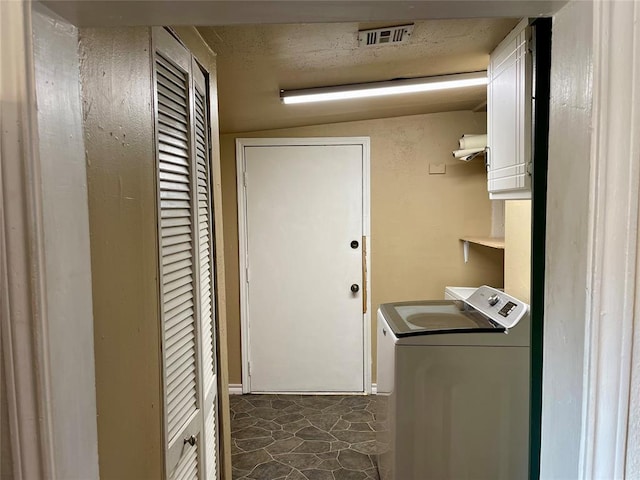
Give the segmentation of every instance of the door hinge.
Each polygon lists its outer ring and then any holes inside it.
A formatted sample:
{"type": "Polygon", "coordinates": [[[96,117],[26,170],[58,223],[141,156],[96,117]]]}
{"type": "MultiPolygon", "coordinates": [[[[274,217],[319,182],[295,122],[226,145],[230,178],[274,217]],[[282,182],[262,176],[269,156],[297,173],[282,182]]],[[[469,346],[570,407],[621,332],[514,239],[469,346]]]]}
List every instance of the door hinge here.
{"type": "Polygon", "coordinates": [[[247,366],[248,376],[251,376],[251,363],[249,362],[247,362],[247,366]]]}
{"type": "Polygon", "coordinates": [[[249,275],[249,267],[246,267],[245,269],[245,273],[246,283],[249,283],[250,278],[249,275]]]}
{"type": "Polygon", "coordinates": [[[533,172],[533,162],[531,161],[530,160],[527,164],[527,168],[526,170],[528,175],[531,176],[533,172]]]}
{"type": "Polygon", "coordinates": [[[247,183],[247,172],[245,171],[243,171],[243,185],[246,189],[247,183]]]}

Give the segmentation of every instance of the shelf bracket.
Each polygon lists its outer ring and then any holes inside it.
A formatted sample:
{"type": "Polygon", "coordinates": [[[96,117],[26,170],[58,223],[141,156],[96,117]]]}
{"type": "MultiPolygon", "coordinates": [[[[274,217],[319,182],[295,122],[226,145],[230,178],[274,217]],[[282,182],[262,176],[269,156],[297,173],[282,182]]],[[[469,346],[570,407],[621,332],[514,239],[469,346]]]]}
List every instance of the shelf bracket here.
{"type": "Polygon", "coordinates": [[[465,240],[464,242],[463,240],[463,250],[464,262],[465,264],[468,263],[469,255],[469,241],[465,240]]]}

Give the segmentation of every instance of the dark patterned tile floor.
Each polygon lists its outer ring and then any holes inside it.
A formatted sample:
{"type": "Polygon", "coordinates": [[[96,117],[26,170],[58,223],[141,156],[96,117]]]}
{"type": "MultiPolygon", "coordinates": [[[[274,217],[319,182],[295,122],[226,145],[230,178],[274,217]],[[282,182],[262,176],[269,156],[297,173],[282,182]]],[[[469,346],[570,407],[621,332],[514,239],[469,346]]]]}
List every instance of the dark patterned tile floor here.
{"type": "Polygon", "coordinates": [[[232,441],[233,480],[378,480],[375,433],[378,424],[375,420],[375,396],[311,395],[246,395],[230,397],[232,441]]]}

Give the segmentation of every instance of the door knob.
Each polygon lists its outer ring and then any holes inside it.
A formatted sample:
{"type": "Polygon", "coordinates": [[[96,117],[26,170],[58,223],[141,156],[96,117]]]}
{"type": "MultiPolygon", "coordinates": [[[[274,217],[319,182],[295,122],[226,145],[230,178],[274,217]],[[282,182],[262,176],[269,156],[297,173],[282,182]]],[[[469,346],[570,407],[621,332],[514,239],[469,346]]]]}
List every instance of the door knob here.
{"type": "Polygon", "coordinates": [[[352,284],[350,288],[353,293],[357,293],[359,290],[359,285],[357,284],[352,284]]]}
{"type": "Polygon", "coordinates": [[[189,437],[184,439],[184,444],[189,444],[190,446],[194,446],[196,443],[196,438],[193,434],[189,437]]]}
{"type": "Polygon", "coordinates": [[[352,249],[357,249],[359,245],[359,242],[356,240],[352,240],[354,241],[351,241],[350,245],[352,249]]]}

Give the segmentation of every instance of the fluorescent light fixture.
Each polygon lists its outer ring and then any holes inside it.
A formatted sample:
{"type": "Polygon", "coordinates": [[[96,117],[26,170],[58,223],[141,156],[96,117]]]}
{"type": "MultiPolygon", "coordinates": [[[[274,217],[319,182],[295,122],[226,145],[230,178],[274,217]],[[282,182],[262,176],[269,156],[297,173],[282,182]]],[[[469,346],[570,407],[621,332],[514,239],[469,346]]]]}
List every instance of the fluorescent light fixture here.
{"type": "Polygon", "coordinates": [[[462,88],[487,84],[487,78],[486,71],[426,77],[366,83],[296,90],[280,91],[281,101],[286,104],[304,103],[374,97],[410,93],[425,92],[448,89],[462,88]]]}

